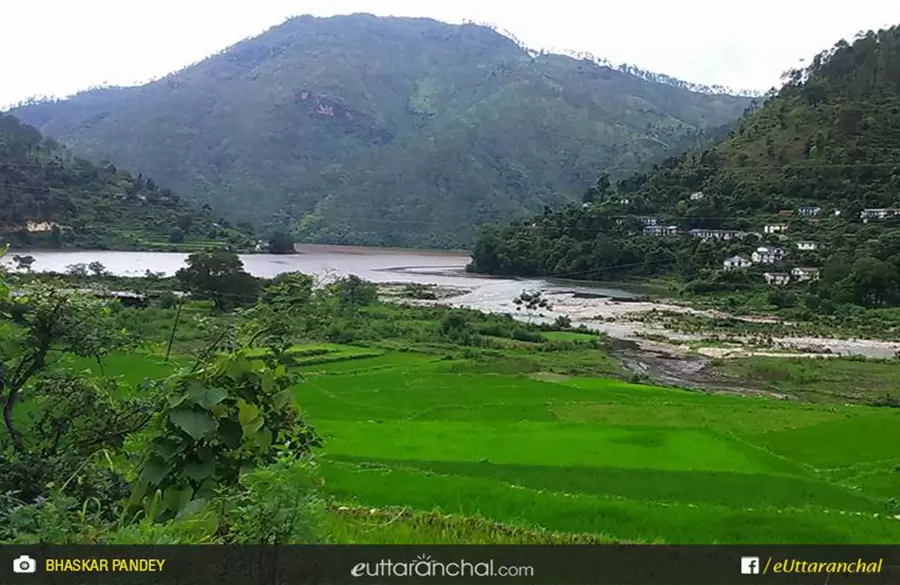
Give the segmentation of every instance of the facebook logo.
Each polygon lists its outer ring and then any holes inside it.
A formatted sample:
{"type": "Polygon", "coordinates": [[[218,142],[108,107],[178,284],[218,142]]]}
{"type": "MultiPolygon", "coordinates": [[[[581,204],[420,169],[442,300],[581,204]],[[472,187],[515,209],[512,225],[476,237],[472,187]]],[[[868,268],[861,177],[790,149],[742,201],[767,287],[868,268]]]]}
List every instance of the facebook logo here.
{"type": "Polygon", "coordinates": [[[760,561],[759,557],[741,557],[741,573],[745,575],[759,574],[760,568],[760,561]]]}

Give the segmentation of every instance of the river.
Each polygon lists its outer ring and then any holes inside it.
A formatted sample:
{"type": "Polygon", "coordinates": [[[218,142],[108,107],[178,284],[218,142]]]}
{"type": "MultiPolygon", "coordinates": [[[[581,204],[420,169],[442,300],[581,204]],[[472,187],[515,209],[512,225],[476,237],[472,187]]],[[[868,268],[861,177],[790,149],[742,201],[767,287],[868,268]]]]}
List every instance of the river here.
{"type": "MultiPolygon", "coordinates": [[[[471,256],[464,252],[394,249],[315,245],[297,245],[298,255],[247,254],[241,256],[246,270],[255,276],[270,278],[282,273],[295,271],[322,276],[347,276],[352,274],[376,283],[417,283],[464,289],[464,293],[441,303],[489,312],[506,313],[537,322],[551,321],[562,314],[568,316],[573,324],[604,332],[617,339],[640,342],[648,334],[666,337],[676,346],[703,339],[703,334],[686,335],[654,328],[628,316],[652,310],[685,310],[661,301],[640,300],[641,292],[584,283],[554,282],[542,279],[516,279],[479,276],[464,272],[471,256]],[[553,307],[542,315],[528,316],[516,311],[513,299],[526,290],[543,291],[553,307]]],[[[151,252],[81,251],[23,251],[36,259],[32,270],[40,272],[64,272],[69,265],[99,262],[111,273],[120,276],[142,276],[148,271],[171,275],[184,266],[187,254],[151,252]]],[[[815,344],[828,348],[836,354],[852,354],[883,358],[892,357],[900,348],[900,344],[863,340],[781,338],[776,341],[787,347],[815,344]]],[[[3,262],[11,264],[12,253],[3,262]]]]}
{"type": "MultiPolygon", "coordinates": [[[[379,283],[417,283],[462,288],[471,291],[463,297],[467,305],[486,310],[503,310],[514,297],[524,290],[579,291],[583,294],[620,298],[630,298],[634,295],[624,290],[572,285],[555,285],[547,281],[488,277],[467,273],[465,268],[472,258],[465,252],[458,252],[318,245],[297,245],[297,255],[248,254],[240,256],[246,270],[255,276],[270,278],[282,273],[295,271],[320,276],[347,276],[352,274],[369,281],[379,283]]],[[[187,253],[101,251],[52,251],[39,250],[19,253],[31,255],[35,260],[32,269],[37,272],[65,272],[69,265],[99,262],[111,273],[118,276],[143,276],[148,270],[170,276],[186,264],[187,253]]],[[[8,265],[12,265],[11,259],[15,252],[11,252],[4,261],[8,265]]]]}

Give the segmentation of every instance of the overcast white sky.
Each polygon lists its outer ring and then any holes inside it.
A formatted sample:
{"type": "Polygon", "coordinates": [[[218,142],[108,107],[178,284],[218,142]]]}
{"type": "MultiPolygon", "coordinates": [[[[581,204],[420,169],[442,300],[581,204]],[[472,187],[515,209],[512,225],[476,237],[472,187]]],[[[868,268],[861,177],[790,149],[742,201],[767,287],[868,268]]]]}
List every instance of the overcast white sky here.
{"type": "Polygon", "coordinates": [[[403,16],[427,16],[454,23],[465,19],[490,22],[507,29],[533,48],[584,50],[617,63],[626,62],[696,83],[765,90],[777,84],[781,73],[844,38],[852,38],[858,31],[900,23],[900,0],[757,0],[747,3],[695,0],[345,0],[0,0],[0,107],[37,95],[66,95],[93,85],[138,83],[171,72],[249,36],[253,36],[291,16],[308,13],[322,16],[359,12],[403,16]]]}

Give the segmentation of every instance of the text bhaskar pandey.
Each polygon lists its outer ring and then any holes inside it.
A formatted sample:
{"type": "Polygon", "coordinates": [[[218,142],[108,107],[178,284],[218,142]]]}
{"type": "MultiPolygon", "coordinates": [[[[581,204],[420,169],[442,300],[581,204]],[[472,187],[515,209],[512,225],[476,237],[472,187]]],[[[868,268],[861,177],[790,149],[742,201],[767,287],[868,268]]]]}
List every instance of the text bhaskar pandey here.
{"type": "Polygon", "coordinates": [[[162,572],[167,559],[153,558],[110,558],[59,558],[55,559],[45,559],[45,572],[162,572]]]}

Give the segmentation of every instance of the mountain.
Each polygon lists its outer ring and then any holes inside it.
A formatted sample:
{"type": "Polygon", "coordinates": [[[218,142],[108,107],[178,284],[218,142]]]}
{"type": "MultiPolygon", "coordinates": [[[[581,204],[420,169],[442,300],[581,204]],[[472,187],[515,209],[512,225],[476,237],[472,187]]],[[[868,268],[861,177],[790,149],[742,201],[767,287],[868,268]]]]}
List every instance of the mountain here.
{"type": "Polygon", "coordinates": [[[85,159],[76,157],[52,139],[43,137],[38,130],[9,115],[0,115],[0,244],[9,243],[20,246],[109,248],[122,249],[187,249],[199,245],[246,245],[247,237],[242,231],[214,219],[210,208],[195,207],[183,201],[170,189],[158,186],[153,179],[140,174],[135,176],[108,163],[98,166],[85,159]]]}
{"type": "Polygon", "coordinates": [[[762,271],[787,271],[796,266],[821,268],[822,280],[810,286],[823,295],[838,294],[861,305],[900,304],[900,211],[893,211],[900,206],[900,26],[859,36],[852,44],[844,41],[815,57],[808,68],[791,72],[785,85],[757,111],[744,118],[729,136],[711,148],[690,151],[616,183],[604,176],[584,194],[583,204],[566,206],[529,220],[486,229],[476,241],[472,271],[524,275],[563,275],[579,278],[605,279],[634,275],[674,274],[694,282],[695,291],[762,281],[762,271]],[[724,259],[740,253],[748,258],[761,244],[788,249],[785,260],[746,271],[721,271],[724,259]],[[678,229],[679,235],[665,235],[668,225],[678,229]],[[747,234],[727,234],[708,230],[734,230],[747,234]],[[708,231],[690,235],[692,228],[708,231]]]}
{"type": "Polygon", "coordinates": [[[387,18],[358,14],[331,18],[297,17],[169,76],[140,87],[96,89],[65,100],[26,104],[12,112],[84,155],[142,169],[191,199],[224,207],[234,217],[291,226],[300,238],[319,242],[382,245],[459,246],[469,242],[477,224],[520,216],[575,197],[602,168],[620,178],[704,139],[704,131],[733,122],[752,103],[750,98],[698,93],[670,83],[657,82],[589,60],[530,51],[513,40],[481,25],[450,25],[429,19],[387,18]]]}

